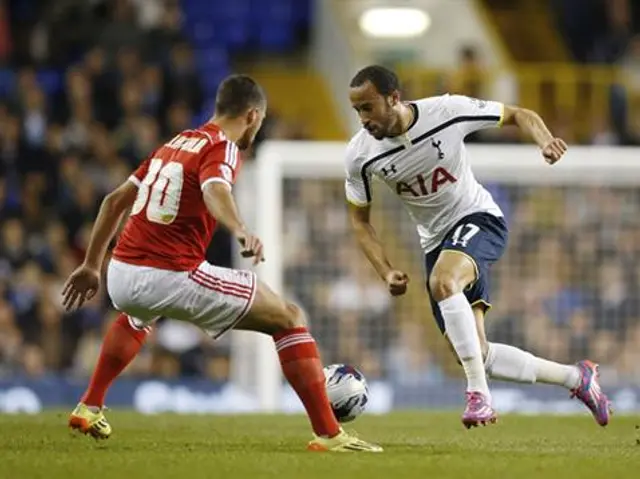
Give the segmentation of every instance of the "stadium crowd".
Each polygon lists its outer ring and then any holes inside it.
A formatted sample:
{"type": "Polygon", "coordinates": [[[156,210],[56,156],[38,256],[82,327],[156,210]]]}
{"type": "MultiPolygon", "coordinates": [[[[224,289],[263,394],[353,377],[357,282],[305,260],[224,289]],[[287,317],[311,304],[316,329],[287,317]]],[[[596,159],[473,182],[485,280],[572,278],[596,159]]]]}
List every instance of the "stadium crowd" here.
{"type": "MultiPolygon", "coordinates": [[[[51,15],[52,23],[17,21],[9,10],[20,2],[0,1],[0,63],[16,75],[13,89],[0,92],[0,374],[39,377],[58,372],[86,375],[93,365],[105,326],[114,317],[104,290],[81,311],[68,315],[62,311],[59,298],[62,282],[82,258],[92,223],[102,196],[128,177],[130,170],[163,139],[204,119],[211,106],[189,42],[182,34],[178,2],[96,1],[114,7],[102,13],[111,21],[51,15]],[[41,64],[66,69],[61,84],[39,73],[41,64]]],[[[522,346],[542,355],[569,362],[590,355],[611,366],[614,378],[640,380],[632,367],[640,361],[640,306],[634,297],[640,283],[640,229],[637,224],[639,200],[637,191],[611,188],[533,189],[490,184],[511,223],[511,236],[507,257],[495,268],[495,290],[490,331],[492,338],[522,346]],[[622,210],[624,221],[609,224],[609,218],[619,217],[622,210]]],[[[396,314],[391,299],[356,248],[348,230],[341,181],[288,181],[285,186],[286,289],[306,308],[326,361],[358,363],[370,377],[392,376],[400,381],[438,381],[444,371],[421,339],[435,331],[426,325],[428,302],[407,317],[396,314]]],[[[229,375],[229,339],[211,343],[194,329],[166,321],[157,328],[145,350],[128,372],[140,375],[202,375],[223,380],[229,375]]],[[[207,255],[210,262],[230,266],[233,252],[227,235],[219,230],[207,255]]],[[[381,206],[388,228],[413,230],[396,201],[384,201],[381,206]]],[[[288,127],[272,119],[260,137],[286,137],[288,127]]],[[[462,57],[461,69],[477,60],[468,50],[462,57]]],[[[396,244],[392,256],[401,250],[416,251],[415,244],[396,244]]],[[[47,7],[46,2],[32,1],[35,11],[47,7]]],[[[458,92],[473,94],[473,87],[461,85],[458,92]]],[[[518,141],[510,135],[490,141],[518,141]]],[[[636,40],[630,40],[628,49],[635,51],[636,40]]],[[[413,287],[419,288],[422,280],[414,278],[413,287]]]]}
{"type": "MultiPolygon", "coordinates": [[[[65,11],[57,12],[44,2],[0,2],[0,62],[15,79],[9,89],[0,90],[0,374],[22,374],[37,377],[53,372],[88,373],[96,357],[103,330],[113,316],[104,290],[86,307],[70,316],[62,311],[59,295],[64,279],[82,259],[95,214],[104,195],[127,178],[133,168],[164,139],[205,120],[213,105],[213,97],[206,96],[191,46],[180,30],[180,12],[178,2],[141,2],[121,0],[108,2],[59,2],[55,6],[65,11]],[[41,66],[64,68],[62,79],[41,66]],[[46,51],[38,47],[39,35],[45,35],[46,51]],[[28,3],[32,10],[19,11],[28,3]]],[[[145,352],[131,371],[140,374],[177,375],[206,374],[214,378],[225,378],[228,373],[228,345],[224,340],[214,344],[204,340],[198,332],[171,324],[160,325],[145,352]]],[[[231,263],[231,243],[225,231],[217,232],[208,253],[209,261],[228,267],[231,263]]],[[[287,135],[288,125],[277,122],[273,113],[262,132],[271,136],[287,135]]]]}

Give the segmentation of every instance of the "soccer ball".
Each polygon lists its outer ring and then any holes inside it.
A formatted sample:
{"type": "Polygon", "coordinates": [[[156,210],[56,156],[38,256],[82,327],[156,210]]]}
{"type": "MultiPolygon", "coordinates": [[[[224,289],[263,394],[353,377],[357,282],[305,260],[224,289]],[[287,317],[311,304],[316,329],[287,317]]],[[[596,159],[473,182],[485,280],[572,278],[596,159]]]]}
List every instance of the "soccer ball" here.
{"type": "Polygon", "coordinates": [[[363,374],[353,366],[342,364],[335,364],[324,367],[324,372],[326,380],[326,388],[329,400],[336,418],[339,422],[344,423],[352,421],[364,412],[369,398],[369,392],[366,380],[363,374]]]}

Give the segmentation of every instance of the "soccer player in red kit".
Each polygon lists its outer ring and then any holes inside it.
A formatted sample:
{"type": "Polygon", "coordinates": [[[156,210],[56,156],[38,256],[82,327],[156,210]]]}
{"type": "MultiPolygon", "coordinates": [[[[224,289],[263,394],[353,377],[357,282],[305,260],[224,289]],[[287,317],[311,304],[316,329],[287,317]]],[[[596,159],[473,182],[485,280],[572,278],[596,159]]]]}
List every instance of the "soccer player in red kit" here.
{"type": "Polygon", "coordinates": [[[336,420],[326,394],[323,368],[315,342],[307,329],[301,309],[275,294],[250,271],[242,271],[214,266],[205,261],[205,252],[217,222],[227,228],[242,245],[242,256],[254,258],[255,265],[263,260],[263,247],[260,239],[247,231],[238,213],[231,191],[240,167],[239,151],[250,147],[262,123],[266,110],[266,99],[260,86],[248,76],[234,75],[224,80],[217,91],[214,117],[200,128],[182,132],[153,152],[124,184],[105,197],[94,225],[84,262],[71,274],[63,290],[63,304],[69,310],[77,308],[95,295],[100,285],[100,273],[108,246],[126,212],[131,211],[108,266],[107,288],[111,301],[120,314],[105,336],[97,364],[85,393],[69,418],[69,427],[102,439],[109,437],[112,430],[104,415],[104,399],[109,386],[139,352],[154,321],[161,316],[194,323],[215,338],[232,328],[272,335],[284,374],[306,408],[315,435],[307,449],[318,451],[383,451],[380,447],[363,441],[343,431],[336,420]]]}

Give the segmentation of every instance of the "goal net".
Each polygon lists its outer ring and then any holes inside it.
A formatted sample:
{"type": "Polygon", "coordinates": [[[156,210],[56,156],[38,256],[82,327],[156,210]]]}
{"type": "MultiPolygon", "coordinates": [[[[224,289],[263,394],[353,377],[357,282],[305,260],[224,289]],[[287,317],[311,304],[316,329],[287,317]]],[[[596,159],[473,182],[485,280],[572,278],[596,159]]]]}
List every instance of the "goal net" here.
{"type": "MultiPolygon", "coordinates": [[[[477,178],[489,189],[505,213],[510,229],[509,247],[503,258],[492,269],[492,308],[488,315],[487,330],[489,340],[516,345],[540,356],[569,363],[587,357],[601,362],[604,384],[613,388],[614,401],[626,398],[626,407],[634,409],[640,397],[640,305],[636,295],[640,270],[640,204],[639,191],[640,155],[633,149],[574,146],[564,160],[552,168],[545,164],[535,146],[469,145],[470,158],[477,178]]],[[[392,298],[357,247],[349,228],[343,189],[345,143],[271,142],[263,146],[255,164],[246,166],[239,200],[245,215],[251,211],[253,225],[265,244],[266,262],[257,268],[258,276],[275,290],[298,303],[305,310],[325,363],[350,363],[363,371],[372,386],[372,409],[382,411],[392,408],[445,408],[461,406],[464,385],[459,367],[434,323],[424,286],[423,259],[414,227],[397,196],[382,184],[377,184],[371,219],[393,264],[410,274],[410,291],[401,298],[392,298]]],[[[266,411],[282,410],[287,394],[269,338],[238,333],[234,338],[234,374],[258,394],[261,408],[266,411]]],[[[494,398],[500,411],[581,411],[579,403],[569,401],[566,392],[549,387],[494,383],[494,398]]]]}

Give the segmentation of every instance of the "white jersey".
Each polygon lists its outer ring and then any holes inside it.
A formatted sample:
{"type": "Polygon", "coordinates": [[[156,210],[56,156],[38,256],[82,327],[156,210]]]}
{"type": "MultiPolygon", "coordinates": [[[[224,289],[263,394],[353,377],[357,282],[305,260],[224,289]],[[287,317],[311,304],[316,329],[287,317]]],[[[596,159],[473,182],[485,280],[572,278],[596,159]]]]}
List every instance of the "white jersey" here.
{"type": "Polygon", "coordinates": [[[406,133],[398,137],[376,140],[364,129],[358,132],[349,143],[346,155],[346,195],[349,202],[358,206],[368,205],[372,201],[371,180],[373,176],[378,177],[401,198],[417,228],[422,248],[426,251],[436,248],[450,229],[462,218],[473,213],[485,212],[498,216],[504,215],[488,191],[477,182],[472,172],[463,139],[469,134],[480,129],[501,125],[504,107],[501,103],[454,95],[444,95],[420,100],[411,103],[417,118],[406,133]]]}

